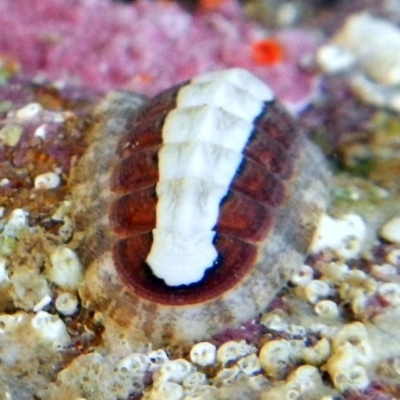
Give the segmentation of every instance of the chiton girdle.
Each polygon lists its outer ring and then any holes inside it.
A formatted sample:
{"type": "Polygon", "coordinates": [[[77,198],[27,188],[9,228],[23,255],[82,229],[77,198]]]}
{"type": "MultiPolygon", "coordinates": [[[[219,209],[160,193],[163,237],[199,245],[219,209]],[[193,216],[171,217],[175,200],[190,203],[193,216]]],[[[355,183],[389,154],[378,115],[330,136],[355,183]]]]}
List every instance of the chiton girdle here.
{"type": "Polygon", "coordinates": [[[186,341],[200,339],[255,316],[264,309],[291,273],[300,267],[319,216],[326,206],[328,199],[328,172],[319,150],[307,140],[296,122],[275,99],[268,87],[245,70],[233,69],[205,74],[170,89],[147,101],[126,93],[113,93],[99,105],[96,111],[97,121],[91,133],[92,145],[75,170],[71,182],[77,207],[75,221],[86,233],[81,253],[88,266],[85,285],[80,293],[88,304],[103,312],[110,326],[125,332],[131,340],[186,341]]]}

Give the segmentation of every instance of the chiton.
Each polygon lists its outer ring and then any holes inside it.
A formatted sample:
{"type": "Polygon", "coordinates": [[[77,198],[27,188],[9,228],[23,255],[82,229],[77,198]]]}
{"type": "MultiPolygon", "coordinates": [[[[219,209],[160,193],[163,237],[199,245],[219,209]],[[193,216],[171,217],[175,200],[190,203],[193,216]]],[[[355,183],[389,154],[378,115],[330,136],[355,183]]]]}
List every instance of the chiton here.
{"type": "Polygon", "coordinates": [[[112,93],[97,107],[90,135],[91,145],[74,170],[71,181],[76,228],[85,232],[80,254],[88,268],[81,296],[87,305],[103,313],[107,336],[122,334],[130,341],[183,342],[199,340],[246,321],[264,310],[292,273],[299,269],[319,218],[328,203],[328,173],[321,152],[307,140],[296,122],[275,99],[269,87],[244,69],[230,69],[205,74],[171,88],[149,100],[127,93],[112,93]]]}

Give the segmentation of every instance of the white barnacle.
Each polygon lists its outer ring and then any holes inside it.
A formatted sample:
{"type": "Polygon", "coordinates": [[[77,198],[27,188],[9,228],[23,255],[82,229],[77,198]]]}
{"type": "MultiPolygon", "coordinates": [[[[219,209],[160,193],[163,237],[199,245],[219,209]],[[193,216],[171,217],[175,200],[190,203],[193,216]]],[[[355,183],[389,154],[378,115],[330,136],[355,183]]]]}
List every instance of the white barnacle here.
{"type": "Polygon", "coordinates": [[[235,381],[238,376],[241,372],[239,367],[237,366],[232,366],[234,367],[221,369],[215,377],[214,379],[214,383],[218,384],[229,384],[235,381]]]}
{"type": "Polygon", "coordinates": [[[369,299],[364,293],[356,293],[351,299],[351,309],[357,317],[358,316],[365,316],[366,311],[368,307],[368,303],[369,299]]]}
{"type": "Polygon", "coordinates": [[[289,385],[285,383],[283,384],[279,384],[270,388],[263,392],[262,399],[263,400],[295,400],[299,399],[300,395],[299,391],[289,385]]]}
{"type": "Polygon", "coordinates": [[[380,265],[374,264],[376,265],[372,265],[370,273],[371,273],[371,275],[379,279],[386,279],[390,277],[395,276],[397,273],[397,269],[394,265],[388,264],[384,264],[380,265]]]}
{"type": "Polygon", "coordinates": [[[189,374],[193,371],[193,367],[191,363],[186,360],[182,359],[176,359],[178,360],[168,361],[162,364],[158,370],[153,374],[153,381],[158,384],[158,383],[168,381],[179,383],[182,383],[183,379],[189,374]]]}
{"type": "Polygon", "coordinates": [[[263,314],[260,320],[260,324],[268,328],[269,329],[280,332],[286,332],[288,329],[288,324],[285,319],[286,315],[283,311],[279,310],[276,310],[263,314]]]}
{"type": "Polygon", "coordinates": [[[11,315],[5,314],[0,315],[0,334],[11,334],[16,329],[21,326],[26,322],[27,318],[27,314],[21,313],[22,312],[11,315]]]}
{"type": "Polygon", "coordinates": [[[313,366],[308,365],[304,365],[299,367],[294,371],[290,374],[287,380],[287,385],[292,388],[296,390],[301,394],[311,391],[317,387],[318,385],[322,385],[322,379],[317,368],[313,366]]]}
{"type": "Polygon", "coordinates": [[[366,234],[366,227],[364,222],[359,215],[352,214],[348,214],[339,219],[334,219],[326,215],[322,216],[312,243],[309,249],[313,252],[319,252],[329,248],[332,251],[341,258],[346,260],[354,257],[359,253],[366,234]]]}
{"type": "Polygon", "coordinates": [[[216,387],[205,384],[205,385],[194,386],[194,387],[189,388],[185,388],[185,395],[184,400],[217,400],[217,396],[216,398],[215,393],[217,391],[216,387]]]}
{"type": "Polygon", "coordinates": [[[394,243],[400,243],[400,216],[398,216],[393,218],[384,224],[381,230],[380,234],[382,238],[389,242],[394,243]]]}
{"type": "MultiPolygon", "coordinates": [[[[342,328],[337,331],[333,338],[332,345],[333,349],[333,353],[339,351],[343,345],[351,344],[351,351],[354,357],[355,362],[362,365],[368,364],[371,361],[373,353],[372,348],[368,340],[368,335],[367,331],[365,327],[362,323],[358,322],[353,323],[344,325],[342,328]]],[[[348,349],[350,347],[345,347],[348,349]]]]}
{"type": "Polygon", "coordinates": [[[304,295],[307,301],[308,301],[313,304],[314,304],[319,301],[320,298],[326,297],[330,294],[331,290],[330,287],[327,282],[319,280],[311,280],[304,288],[304,295]]]}
{"type": "Polygon", "coordinates": [[[247,375],[252,375],[258,373],[261,369],[261,365],[259,360],[256,354],[253,353],[245,357],[240,359],[237,364],[242,372],[243,372],[247,375]]]}
{"type": "Polygon", "coordinates": [[[400,286],[398,283],[390,282],[386,282],[388,283],[383,283],[379,285],[378,292],[379,296],[385,300],[390,306],[394,307],[399,305],[400,303],[400,286]]]}
{"type": "Polygon", "coordinates": [[[51,343],[53,347],[57,347],[56,348],[64,346],[70,343],[70,338],[68,333],[67,328],[62,320],[58,316],[50,314],[44,311],[40,311],[33,317],[31,321],[31,325],[38,336],[41,339],[45,342],[51,343]]]}
{"type": "Polygon", "coordinates": [[[328,339],[330,339],[335,335],[338,330],[337,326],[332,325],[328,325],[323,323],[312,323],[309,327],[309,331],[313,333],[317,334],[328,339]]]}
{"type": "Polygon", "coordinates": [[[190,358],[192,362],[198,365],[202,366],[206,366],[213,365],[216,359],[216,346],[208,342],[202,342],[195,344],[192,348],[190,352],[190,358]]]}
{"type": "Polygon", "coordinates": [[[394,266],[400,265],[400,249],[394,249],[390,251],[389,252],[386,256],[386,261],[390,264],[394,266]]]}
{"type": "Polygon", "coordinates": [[[364,367],[356,364],[354,360],[354,354],[350,344],[347,343],[330,357],[326,365],[327,370],[333,382],[334,386],[342,392],[349,390],[363,390],[367,388],[370,382],[369,378],[364,367]]]}
{"type": "Polygon", "coordinates": [[[163,382],[153,388],[150,395],[150,400],[181,400],[184,395],[184,391],[181,385],[177,383],[173,382],[163,382]]]}
{"type": "Polygon", "coordinates": [[[346,281],[342,282],[338,288],[338,292],[343,300],[350,301],[357,297],[362,296],[369,296],[373,295],[376,291],[378,286],[377,282],[372,278],[366,275],[363,271],[357,270],[350,270],[347,275],[346,281]]]}
{"type": "Polygon", "coordinates": [[[117,369],[122,372],[125,373],[133,372],[135,374],[140,374],[145,372],[149,366],[150,362],[149,358],[145,354],[135,353],[131,353],[119,361],[117,365],[117,369]]]}
{"type": "Polygon", "coordinates": [[[223,365],[231,361],[234,361],[240,358],[249,355],[257,350],[253,346],[249,345],[243,340],[238,342],[234,341],[229,341],[221,345],[217,352],[217,361],[223,365]]]}
{"type": "Polygon", "coordinates": [[[159,368],[160,366],[169,361],[169,359],[165,351],[161,349],[156,350],[152,351],[148,354],[148,358],[150,361],[150,369],[154,371],[155,370],[159,368]]]}
{"type": "Polygon", "coordinates": [[[51,265],[48,276],[51,281],[60,287],[67,290],[76,290],[83,277],[83,268],[76,253],[71,249],[64,247],[58,247],[51,253],[50,257],[51,265]]]}
{"type": "Polygon", "coordinates": [[[314,366],[318,366],[322,364],[327,360],[331,353],[331,347],[329,341],[325,338],[321,338],[315,345],[311,347],[303,347],[301,354],[301,359],[308,364],[314,366]]]}
{"type": "Polygon", "coordinates": [[[197,371],[196,371],[189,373],[183,380],[182,384],[185,389],[189,389],[200,386],[205,385],[208,383],[207,378],[205,374],[197,371]]]}
{"type": "Polygon", "coordinates": [[[287,332],[293,337],[304,337],[306,334],[306,329],[302,326],[294,324],[289,324],[287,332]]]}
{"type": "Polygon", "coordinates": [[[322,279],[326,280],[330,283],[338,283],[342,281],[346,278],[349,269],[348,265],[345,264],[341,262],[331,262],[329,263],[325,263],[320,266],[320,270],[322,273],[322,279]]]}
{"type": "Polygon", "coordinates": [[[77,296],[72,293],[66,292],[59,295],[58,295],[55,302],[55,306],[58,312],[62,314],[63,315],[68,316],[73,314],[77,311],[78,307],[78,301],[77,296]]]}
{"type": "Polygon", "coordinates": [[[296,361],[300,360],[300,356],[302,352],[306,345],[305,344],[305,340],[303,339],[298,339],[294,340],[290,340],[288,341],[290,346],[291,354],[290,359],[294,362],[298,362],[296,361]]]}
{"type": "Polygon", "coordinates": [[[315,304],[314,309],[315,313],[320,316],[324,318],[328,318],[331,319],[336,318],[339,314],[339,312],[338,307],[336,303],[330,300],[322,300],[315,304]]]}
{"type": "Polygon", "coordinates": [[[300,286],[304,286],[312,280],[314,275],[314,271],[312,267],[309,266],[304,264],[300,269],[291,276],[290,281],[295,285],[300,286]]]}
{"type": "Polygon", "coordinates": [[[261,366],[267,375],[273,377],[279,377],[289,364],[291,355],[291,348],[289,343],[285,340],[273,340],[268,342],[262,347],[260,351],[259,358],[261,366]]]}

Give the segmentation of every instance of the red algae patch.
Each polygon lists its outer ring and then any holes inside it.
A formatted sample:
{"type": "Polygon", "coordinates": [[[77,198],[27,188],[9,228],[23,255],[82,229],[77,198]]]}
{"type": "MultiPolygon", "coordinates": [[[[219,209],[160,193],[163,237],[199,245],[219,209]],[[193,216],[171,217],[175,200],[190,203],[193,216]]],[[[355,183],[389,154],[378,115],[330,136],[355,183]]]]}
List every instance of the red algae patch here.
{"type": "Polygon", "coordinates": [[[277,38],[286,56],[278,64],[267,67],[253,58],[253,45],[271,34],[255,23],[246,20],[238,2],[231,0],[206,2],[193,14],[189,14],[173,2],[140,0],[128,5],[115,3],[106,0],[69,2],[67,8],[64,0],[50,0],[44,3],[40,0],[2,0],[0,7],[0,54],[19,62],[25,74],[32,76],[43,76],[52,80],[78,81],[87,85],[104,89],[123,88],[148,95],[153,95],[166,88],[205,71],[236,67],[246,68],[269,84],[282,102],[297,103],[307,98],[314,90],[314,75],[303,71],[298,67],[301,57],[313,51],[317,43],[314,35],[303,30],[285,32],[277,38]]]}

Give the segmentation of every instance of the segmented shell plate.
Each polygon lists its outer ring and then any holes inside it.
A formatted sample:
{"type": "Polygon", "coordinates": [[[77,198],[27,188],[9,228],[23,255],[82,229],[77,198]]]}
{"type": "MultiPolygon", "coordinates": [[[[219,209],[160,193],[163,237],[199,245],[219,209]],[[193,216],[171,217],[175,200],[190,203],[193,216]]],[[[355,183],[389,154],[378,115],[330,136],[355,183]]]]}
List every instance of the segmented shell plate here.
{"type": "Polygon", "coordinates": [[[122,330],[131,340],[188,341],[203,338],[240,323],[262,312],[290,274],[300,267],[319,216],[327,202],[327,172],[319,151],[306,139],[293,120],[275,100],[269,88],[246,71],[234,69],[203,75],[168,90],[139,106],[142,100],[131,94],[113,93],[97,109],[98,122],[92,132],[93,144],[76,169],[72,182],[77,209],[75,219],[77,226],[86,231],[86,239],[81,251],[82,257],[89,266],[82,295],[92,306],[103,312],[108,324],[108,334],[122,330]]]}

